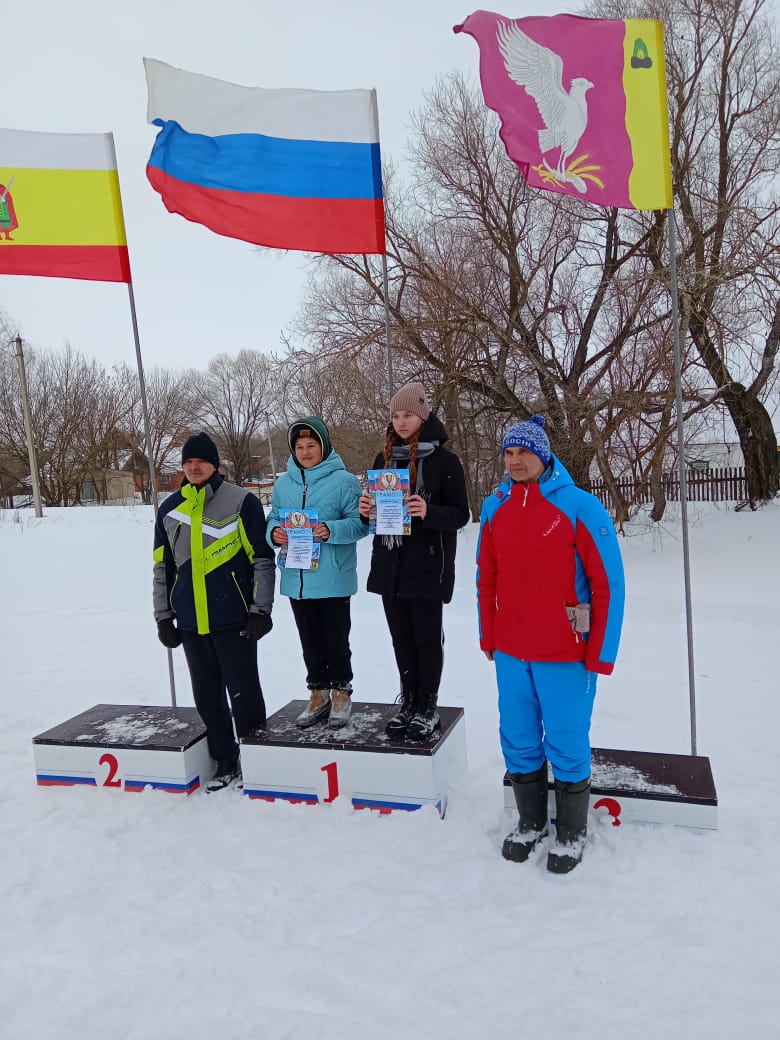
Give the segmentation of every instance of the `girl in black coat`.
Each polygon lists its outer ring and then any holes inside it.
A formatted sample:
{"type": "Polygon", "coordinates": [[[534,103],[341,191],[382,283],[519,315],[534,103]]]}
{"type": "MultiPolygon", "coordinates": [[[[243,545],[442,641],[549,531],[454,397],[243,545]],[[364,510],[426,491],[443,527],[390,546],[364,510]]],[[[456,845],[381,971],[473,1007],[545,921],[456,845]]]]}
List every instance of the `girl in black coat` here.
{"type": "MultiPolygon", "coordinates": [[[[469,512],[463,469],[458,457],[442,445],[449,439],[440,420],[431,412],[423,385],[415,381],[402,387],[391,400],[391,418],[384,451],[377,455],[372,468],[409,468],[412,493],[407,502],[412,521],[410,536],[375,536],[367,589],[381,595],[400,676],[401,692],[399,710],[387,724],[387,734],[418,741],[428,739],[439,725],[437,702],[443,664],[443,604],[452,600],[457,530],[468,522],[469,512]]],[[[370,495],[362,495],[359,505],[361,515],[367,522],[371,504],[370,495]]]]}

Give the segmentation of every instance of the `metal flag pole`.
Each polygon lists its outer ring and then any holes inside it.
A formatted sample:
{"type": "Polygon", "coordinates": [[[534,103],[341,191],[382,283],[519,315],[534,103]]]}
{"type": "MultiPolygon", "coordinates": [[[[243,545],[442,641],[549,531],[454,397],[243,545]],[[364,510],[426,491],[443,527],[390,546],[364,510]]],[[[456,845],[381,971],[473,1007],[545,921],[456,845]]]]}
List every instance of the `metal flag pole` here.
{"type": "Polygon", "coordinates": [[[21,336],[16,336],[15,343],[17,360],[20,380],[24,420],[33,493],[33,499],[36,519],[42,517],[42,507],[39,478],[37,459],[34,442],[32,422],[23,352],[23,342],[21,336]]]}
{"type": "Polygon", "coordinates": [[[676,257],[676,227],[673,207],[667,211],[667,223],[669,238],[670,280],[674,342],[674,360],[675,404],[677,416],[677,436],[682,535],[685,599],[690,710],[691,756],[697,756],[695,681],[689,543],[687,500],[687,487],[684,452],[683,411],[681,370],[682,366],[682,356],[678,302],[678,291],[676,257]]]}
{"type": "MultiPolygon", "coordinates": [[[[133,293],[133,282],[127,282],[127,290],[130,302],[130,315],[133,325],[133,338],[135,342],[135,362],[138,369],[138,385],[140,389],[140,409],[144,419],[144,434],[147,444],[147,462],[149,466],[149,478],[152,501],[156,518],[159,507],[159,502],[157,498],[157,476],[154,466],[154,452],[152,448],[152,426],[149,420],[149,406],[147,398],[147,384],[144,378],[144,364],[140,356],[140,339],[138,335],[138,318],[135,312],[135,297],[133,293]]],[[[171,687],[171,706],[176,708],[176,679],[174,675],[174,651],[167,648],[167,677],[171,687]]]]}
{"type": "Polygon", "coordinates": [[[387,258],[386,253],[382,253],[383,277],[383,290],[386,328],[386,352],[387,370],[390,398],[394,393],[394,382],[392,356],[392,345],[390,329],[390,322],[387,258]]]}
{"type": "MultiPolygon", "coordinates": [[[[394,383],[392,353],[392,342],[390,328],[389,290],[386,245],[386,229],[385,232],[385,250],[382,255],[383,296],[386,330],[386,361],[389,390],[389,396],[392,397],[394,390],[394,383]]],[[[371,93],[372,112],[374,123],[375,136],[377,141],[379,140],[379,125],[377,95],[375,88],[371,93]]]]}
{"type": "MultiPolygon", "coordinates": [[[[142,411],[147,460],[149,472],[151,502],[156,516],[159,507],[156,476],[147,396],[141,351],[137,317],[132,280],[127,280],[127,285],[139,383],[142,411]]],[[[171,702],[172,707],[176,707],[176,692],[172,653],[171,649],[167,649],[168,668],[171,702]]],[[[114,167],[118,172],[118,166],[114,144],[113,134],[109,134],[110,144],[114,167]]]]}

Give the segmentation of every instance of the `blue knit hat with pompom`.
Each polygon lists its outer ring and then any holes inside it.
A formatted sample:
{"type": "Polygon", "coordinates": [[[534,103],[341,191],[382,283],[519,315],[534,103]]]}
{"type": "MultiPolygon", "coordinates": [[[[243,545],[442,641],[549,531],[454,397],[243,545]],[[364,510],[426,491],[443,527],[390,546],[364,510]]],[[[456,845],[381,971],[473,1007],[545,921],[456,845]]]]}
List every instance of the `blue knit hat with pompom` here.
{"type": "Polygon", "coordinates": [[[541,414],[534,414],[528,421],[517,423],[510,427],[503,437],[501,449],[502,455],[508,447],[518,447],[534,453],[546,467],[550,463],[552,454],[549,440],[544,430],[545,420],[541,414]]]}

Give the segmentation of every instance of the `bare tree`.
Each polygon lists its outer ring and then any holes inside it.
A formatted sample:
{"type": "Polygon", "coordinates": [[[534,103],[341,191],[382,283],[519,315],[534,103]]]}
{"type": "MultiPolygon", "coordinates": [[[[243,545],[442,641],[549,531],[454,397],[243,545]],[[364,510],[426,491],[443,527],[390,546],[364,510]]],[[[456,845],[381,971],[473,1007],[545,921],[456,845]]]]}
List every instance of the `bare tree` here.
{"type": "MultiPolygon", "coordinates": [[[[670,110],[673,187],[680,225],[680,291],[684,328],[706,378],[699,399],[713,407],[725,408],[738,436],[746,467],[750,503],[770,500],[780,489],[780,473],[776,464],[777,442],[764,400],[777,379],[777,355],[780,348],[780,219],[777,172],[780,155],[780,73],[776,59],[778,39],[766,0],[652,0],[643,4],[598,0],[588,7],[588,13],[618,17],[658,17],[665,25],[670,110]]],[[[665,264],[658,249],[648,254],[662,278],[665,264]]]]}
{"type": "Polygon", "coordinates": [[[221,453],[230,466],[234,480],[240,484],[251,474],[253,455],[257,454],[256,447],[265,430],[269,415],[273,411],[277,393],[273,377],[272,364],[268,356],[254,350],[241,350],[236,355],[220,354],[210,362],[199,390],[204,406],[204,418],[216,433],[221,453]]]}

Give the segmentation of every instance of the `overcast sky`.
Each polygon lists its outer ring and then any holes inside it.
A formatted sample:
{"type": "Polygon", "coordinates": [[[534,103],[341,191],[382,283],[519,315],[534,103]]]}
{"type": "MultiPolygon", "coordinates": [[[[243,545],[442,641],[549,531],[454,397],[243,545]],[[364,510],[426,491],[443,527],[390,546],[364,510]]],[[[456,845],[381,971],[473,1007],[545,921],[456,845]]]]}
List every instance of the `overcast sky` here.
{"type": "MultiPolygon", "coordinates": [[[[452,34],[452,27],[478,7],[461,0],[388,0],[384,5],[357,0],[299,0],[295,3],[269,3],[264,0],[137,0],[123,5],[115,0],[18,0],[3,6],[3,90],[0,99],[0,126],[22,130],[114,133],[142,347],[145,366],[204,367],[217,352],[251,348],[271,351],[280,345],[280,334],[296,313],[304,282],[307,254],[268,250],[219,236],[168,212],[146,179],[145,167],[157,129],[146,123],[146,88],[142,60],[146,55],[196,72],[252,86],[321,89],[377,88],[383,157],[403,158],[410,116],[438,76],[456,68],[477,78],[478,48],[472,37],[452,34]]],[[[29,343],[50,349],[69,344],[108,365],[135,360],[126,285],[0,275],[0,305],[29,343]]],[[[511,17],[552,13],[548,3],[514,0],[497,10],[511,17]]]]}

